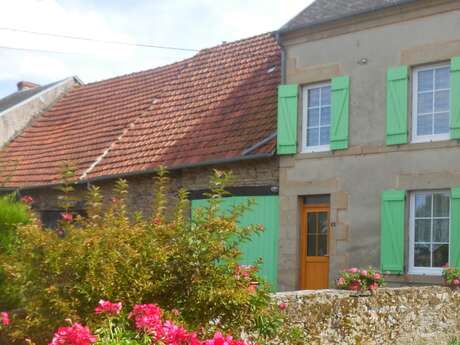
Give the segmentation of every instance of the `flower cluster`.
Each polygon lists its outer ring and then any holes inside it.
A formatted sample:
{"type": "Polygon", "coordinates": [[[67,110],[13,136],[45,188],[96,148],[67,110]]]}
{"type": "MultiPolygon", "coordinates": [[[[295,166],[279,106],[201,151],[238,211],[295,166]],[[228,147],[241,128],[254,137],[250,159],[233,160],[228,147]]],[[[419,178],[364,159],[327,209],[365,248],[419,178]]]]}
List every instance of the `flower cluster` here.
{"type": "Polygon", "coordinates": [[[73,220],[73,214],[69,212],[65,212],[61,214],[62,220],[65,222],[72,222],[73,220]]]}
{"type": "Polygon", "coordinates": [[[8,326],[10,323],[9,314],[6,312],[2,312],[1,311],[0,316],[1,325],[6,326],[8,326]]]}
{"type": "Polygon", "coordinates": [[[460,269],[456,268],[450,268],[446,267],[443,271],[443,276],[445,284],[452,287],[460,287],[460,269]]]}
{"type": "Polygon", "coordinates": [[[32,197],[33,196],[27,195],[26,195],[21,198],[21,200],[22,202],[28,205],[31,205],[34,201],[32,197]]]}
{"type": "Polygon", "coordinates": [[[49,344],[50,345],[88,345],[92,344],[96,342],[96,336],[92,335],[88,327],[83,326],[79,323],[75,323],[68,327],[60,327],[49,344]]]}
{"type": "Polygon", "coordinates": [[[100,314],[104,313],[110,315],[115,315],[119,314],[122,308],[122,303],[115,303],[109,302],[111,301],[100,300],[97,307],[95,308],[95,312],[96,314],[100,314]]]}
{"type": "Polygon", "coordinates": [[[256,292],[258,286],[257,277],[257,268],[256,266],[248,265],[239,265],[236,267],[235,274],[235,278],[238,280],[242,281],[243,285],[247,285],[247,288],[250,293],[252,293],[256,292]]]}
{"type": "Polygon", "coordinates": [[[359,269],[355,267],[348,269],[341,272],[336,282],[337,288],[346,290],[357,291],[367,291],[365,290],[373,291],[380,287],[384,284],[384,280],[383,275],[379,272],[372,268],[367,269],[359,269]]]}

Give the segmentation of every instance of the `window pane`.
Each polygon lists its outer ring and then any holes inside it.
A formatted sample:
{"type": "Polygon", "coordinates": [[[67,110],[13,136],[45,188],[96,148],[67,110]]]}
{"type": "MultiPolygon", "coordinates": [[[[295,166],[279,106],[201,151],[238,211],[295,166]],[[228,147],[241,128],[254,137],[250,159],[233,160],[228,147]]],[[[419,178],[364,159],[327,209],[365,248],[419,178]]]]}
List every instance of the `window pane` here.
{"type": "Polygon", "coordinates": [[[449,133],[449,113],[439,113],[434,115],[434,133],[436,134],[449,133]]]}
{"type": "Polygon", "coordinates": [[[316,250],[316,235],[308,235],[307,242],[307,256],[315,256],[317,255],[316,250]]]}
{"type": "Polygon", "coordinates": [[[331,110],[330,106],[326,106],[328,107],[323,107],[321,110],[321,117],[320,124],[323,125],[330,125],[330,110],[331,110]]]}
{"type": "Polygon", "coordinates": [[[319,129],[317,128],[307,129],[307,146],[318,146],[319,144],[319,129]]]}
{"type": "Polygon", "coordinates": [[[449,248],[447,244],[443,244],[439,245],[435,244],[433,246],[433,267],[442,267],[448,263],[449,252],[449,248]]]}
{"type": "Polygon", "coordinates": [[[318,126],[319,122],[319,116],[320,112],[319,108],[314,108],[316,109],[308,109],[307,124],[308,127],[317,126],[318,126]]]}
{"type": "Polygon", "coordinates": [[[449,111],[449,103],[450,92],[448,91],[437,91],[435,94],[435,112],[445,112],[449,111]]]}
{"type": "Polygon", "coordinates": [[[449,241],[449,219],[434,219],[433,222],[433,242],[443,242],[448,243],[449,241]]]}
{"type": "Polygon", "coordinates": [[[433,193],[433,200],[434,204],[433,205],[434,217],[448,217],[449,215],[450,202],[450,198],[448,194],[437,193],[433,193]]]}
{"type": "Polygon", "coordinates": [[[418,91],[431,90],[433,89],[433,73],[432,69],[427,71],[422,71],[418,72],[418,91]]]}
{"type": "Polygon", "coordinates": [[[437,69],[435,73],[435,85],[436,89],[450,88],[450,72],[448,67],[444,67],[444,68],[437,69]]]}
{"type": "Polygon", "coordinates": [[[428,93],[424,93],[418,94],[417,113],[420,114],[428,114],[433,112],[433,93],[431,92],[426,92],[428,93]]]}
{"type": "Polygon", "coordinates": [[[318,238],[319,242],[318,243],[318,256],[323,256],[327,255],[327,235],[320,235],[318,238]]]}
{"type": "Polygon", "coordinates": [[[310,256],[316,256],[316,242],[317,222],[317,218],[316,214],[312,213],[308,213],[307,216],[307,235],[308,233],[307,240],[307,255],[310,256]]]}
{"type": "Polygon", "coordinates": [[[431,208],[432,194],[430,193],[416,193],[415,196],[415,216],[418,217],[431,217],[431,208]]]}
{"type": "Polygon", "coordinates": [[[322,94],[321,95],[321,102],[323,106],[326,105],[330,105],[330,86],[326,86],[321,89],[322,94]]]}
{"type": "Polygon", "coordinates": [[[417,267],[430,267],[430,245],[428,244],[416,244],[414,250],[414,266],[417,267]]]}
{"type": "Polygon", "coordinates": [[[420,135],[431,135],[432,133],[432,115],[426,115],[422,116],[418,116],[417,119],[417,134],[420,135]]]}
{"type": "Polygon", "coordinates": [[[431,219],[416,219],[415,222],[415,242],[431,242],[431,219]]]}
{"type": "Polygon", "coordinates": [[[319,105],[320,93],[320,89],[318,88],[314,88],[316,89],[309,89],[308,92],[308,107],[320,106],[319,105]]]}
{"type": "Polygon", "coordinates": [[[320,130],[320,145],[329,145],[330,137],[330,128],[329,126],[327,127],[321,127],[320,130]]]}

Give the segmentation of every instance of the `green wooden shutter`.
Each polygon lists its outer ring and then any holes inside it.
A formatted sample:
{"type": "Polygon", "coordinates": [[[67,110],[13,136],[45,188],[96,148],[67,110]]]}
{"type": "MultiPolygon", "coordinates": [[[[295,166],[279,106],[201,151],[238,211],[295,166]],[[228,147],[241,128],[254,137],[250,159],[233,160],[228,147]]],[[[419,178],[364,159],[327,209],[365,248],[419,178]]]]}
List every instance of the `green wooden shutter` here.
{"type": "Polygon", "coordinates": [[[386,131],[386,141],[387,145],[404,144],[408,142],[408,66],[398,66],[400,67],[390,68],[387,73],[387,108],[386,131]]]}
{"type": "MultiPolygon", "coordinates": [[[[263,261],[260,270],[260,274],[269,282],[273,291],[277,291],[278,250],[279,224],[279,196],[254,196],[256,197],[227,197],[223,199],[221,206],[223,212],[230,210],[232,206],[246,202],[248,198],[255,198],[256,204],[252,206],[251,210],[247,211],[238,221],[241,226],[245,226],[255,224],[264,224],[264,231],[258,234],[254,234],[250,241],[242,244],[240,248],[242,255],[240,262],[243,265],[253,265],[261,257],[263,261]]],[[[207,200],[204,199],[200,200],[192,200],[192,210],[197,208],[206,206],[207,200]]]]}
{"type": "Polygon", "coordinates": [[[456,139],[460,139],[460,57],[454,57],[451,61],[451,138],[456,139]]]}
{"type": "Polygon", "coordinates": [[[405,192],[397,190],[387,190],[382,193],[381,202],[381,271],[398,274],[404,272],[404,236],[405,192]]]}
{"type": "Polygon", "coordinates": [[[298,98],[298,86],[294,84],[289,85],[280,85],[278,88],[278,118],[277,125],[278,123],[277,137],[277,151],[278,155],[282,155],[295,154],[297,150],[297,120],[298,98]]]}
{"type": "Polygon", "coordinates": [[[450,257],[449,264],[451,267],[460,268],[460,187],[454,187],[451,191],[451,218],[450,251],[450,257]]]}
{"type": "Polygon", "coordinates": [[[330,139],[330,146],[331,150],[348,149],[349,115],[349,96],[350,78],[347,76],[340,76],[332,79],[331,84],[331,116],[330,139]]]}

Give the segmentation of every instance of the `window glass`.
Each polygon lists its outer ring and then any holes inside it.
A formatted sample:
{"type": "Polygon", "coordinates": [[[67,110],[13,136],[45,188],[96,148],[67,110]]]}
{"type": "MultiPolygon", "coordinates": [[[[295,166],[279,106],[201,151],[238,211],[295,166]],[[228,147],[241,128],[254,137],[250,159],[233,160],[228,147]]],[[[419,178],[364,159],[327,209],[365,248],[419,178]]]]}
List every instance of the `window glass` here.
{"type": "Polygon", "coordinates": [[[449,66],[439,66],[417,69],[414,72],[414,80],[417,80],[414,84],[414,139],[422,141],[426,140],[447,139],[449,134],[450,98],[450,70],[449,66]]]}
{"type": "Polygon", "coordinates": [[[329,84],[325,84],[318,86],[312,86],[304,88],[304,98],[305,100],[303,114],[304,112],[304,131],[303,135],[304,149],[307,151],[323,151],[329,149],[330,137],[331,105],[331,89],[329,84]]]}

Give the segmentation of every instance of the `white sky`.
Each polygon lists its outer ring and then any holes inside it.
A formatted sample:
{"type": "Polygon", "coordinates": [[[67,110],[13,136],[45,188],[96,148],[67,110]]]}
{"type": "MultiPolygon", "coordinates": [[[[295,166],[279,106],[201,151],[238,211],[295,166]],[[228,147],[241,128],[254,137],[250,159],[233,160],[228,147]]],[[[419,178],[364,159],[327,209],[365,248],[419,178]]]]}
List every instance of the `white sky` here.
{"type": "MultiPolygon", "coordinates": [[[[218,45],[223,41],[232,41],[277,29],[312,2],[312,0],[116,0],[90,1],[86,0],[0,0],[0,28],[12,28],[100,39],[132,42],[197,49],[218,45]]],[[[0,30],[0,98],[15,91],[17,81],[26,80],[42,84],[47,83],[77,74],[85,83],[127,73],[148,69],[180,60],[194,54],[190,52],[185,52],[97,43],[57,38],[0,30]],[[8,50],[1,47],[10,47],[49,50],[79,54],[71,55],[8,50]]]]}

